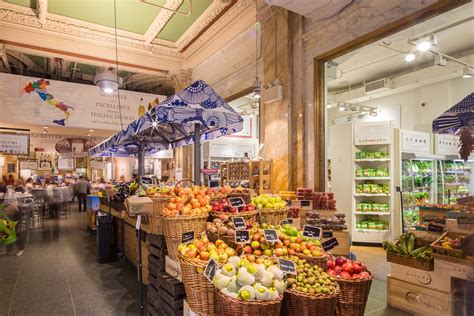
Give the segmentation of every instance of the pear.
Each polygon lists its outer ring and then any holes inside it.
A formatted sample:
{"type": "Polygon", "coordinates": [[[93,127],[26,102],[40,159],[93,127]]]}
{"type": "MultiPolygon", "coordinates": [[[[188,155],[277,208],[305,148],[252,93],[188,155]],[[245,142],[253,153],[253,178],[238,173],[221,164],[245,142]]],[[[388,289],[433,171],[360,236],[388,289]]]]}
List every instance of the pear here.
{"type": "Polygon", "coordinates": [[[268,289],[269,296],[269,300],[273,300],[277,299],[279,295],[278,291],[274,288],[273,287],[268,289]]]}
{"type": "Polygon", "coordinates": [[[221,294],[222,293],[230,297],[234,298],[238,298],[238,294],[236,292],[232,292],[227,289],[228,288],[224,288],[221,290],[221,294]]]}
{"type": "Polygon", "coordinates": [[[248,285],[247,285],[245,286],[244,286],[239,290],[238,295],[241,299],[246,300],[253,300],[255,297],[255,290],[252,286],[248,285]]]}
{"type": "Polygon", "coordinates": [[[255,282],[255,278],[249,273],[247,271],[245,268],[240,268],[238,273],[237,276],[237,281],[240,286],[251,285],[255,282]]]}
{"type": "Polygon", "coordinates": [[[240,287],[237,281],[237,277],[236,276],[232,276],[230,281],[228,285],[227,286],[227,290],[231,292],[237,293],[240,287]]]}
{"type": "Polygon", "coordinates": [[[255,265],[257,266],[257,270],[253,273],[253,277],[254,276],[256,280],[261,280],[261,278],[262,278],[265,271],[264,265],[260,264],[255,265]]]}
{"type": "Polygon", "coordinates": [[[216,287],[220,290],[228,286],[229,282],[230,282],[231,278],[225,275],[221,274],[216,274],[214,277],[213,282],[215,286],[216,287]]]}
{"type": "Polygon", "coordinates": [[[274,277],[272,273],[268,271],[264,271],[262,276],[260,280],[260,281],[264,286],[268,287],[272,286],[274,277]]]}
{"type": "Polygon", "coordinates": [[[279,292],[277,293],[281,294],[285,291],[286,287],[286,285],[284,281],[280,280],[276,280],[278,279],[274,280],[274,288],[279,292]]]}
{"type": "Polygon", "coordinates": [[[280,280],[282,280],[284,278],[284,274],[277,266],[273,265],[266,269],[268,270],[265,271],[268,271],[272,273],[275,279],[280,280]]]}
{"type": "Polygon", "coordinates": [[[236,270],[234,266],[231,264],[230,263],[226,263],[222,268],[222,274],[230,277],[234,276],[236,274],[236,270]]]}
{"type": "Polygon", "coordinates": [[[239,268],[239,264],[241,259],[237,256],[233,256],[228,259],[228,263],[232,264],[235,268],[236,269],[237,269],[239,268]]]}
{"type": "Polygon", "coordinates": [[[263,286],[258,286],[256,287],[255,288],[255,298],[258,300],[269,300],[270,298],[270,294],[267,288],[263,286]]]}

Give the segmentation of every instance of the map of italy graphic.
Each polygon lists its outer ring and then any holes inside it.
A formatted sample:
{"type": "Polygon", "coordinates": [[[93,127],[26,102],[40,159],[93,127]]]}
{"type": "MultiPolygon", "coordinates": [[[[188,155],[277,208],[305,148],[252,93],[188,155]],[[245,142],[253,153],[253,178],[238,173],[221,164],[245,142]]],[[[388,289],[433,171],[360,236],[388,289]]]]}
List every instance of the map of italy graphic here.
{"type": "Polygon", "coordinates": [[[28,82],[28,84],[23,88],[24,92],[29,94],[33,92],[36,92],[42,101],[48,105],[59,110],[59,111],[63,112],[65,117],[62,119],[53,120],[53,123],[58,125],[65,126],[68,119],[71,114],[70,110],[74,110],[74,107],[68,105],[63,102],[56,100],[52,94],[48,93],[47,88],[50,84],[50,82],[44,79],[39,79],[32,82],[28,82]]]}

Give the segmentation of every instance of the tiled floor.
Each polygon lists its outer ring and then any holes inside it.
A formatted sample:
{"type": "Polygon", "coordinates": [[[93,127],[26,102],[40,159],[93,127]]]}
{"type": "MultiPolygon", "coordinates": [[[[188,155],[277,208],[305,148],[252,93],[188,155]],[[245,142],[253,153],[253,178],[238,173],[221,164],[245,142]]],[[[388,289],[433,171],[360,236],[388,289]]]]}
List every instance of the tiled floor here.
{"type": "MultiPolygon", "coordinates": [[[[124,261],[108,264],[99,264],[96,260],[96,239],[86,231],[86,214],[74,212],[66,219],[45,221],[43,229],[31,233],[24,256],[19,257],[8,255],[0,256],[0,315],[138,315],[139,289],[136,280],[136,272],[131,263],[124,261]]],[[[408,315],[386,306],[386,276],[390,268],[385,259],[385,254],[381,248],[353,247],[353,251],[359,260],[366,262],[375,277],[366,309],[366,315],[408,315]]]]}

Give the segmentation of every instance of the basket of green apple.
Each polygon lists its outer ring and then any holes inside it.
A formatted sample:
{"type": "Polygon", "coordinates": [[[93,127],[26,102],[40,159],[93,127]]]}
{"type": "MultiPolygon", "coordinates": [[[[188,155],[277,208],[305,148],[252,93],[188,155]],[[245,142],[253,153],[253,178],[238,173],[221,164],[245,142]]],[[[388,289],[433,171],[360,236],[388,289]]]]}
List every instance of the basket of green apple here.
{"type": "Polygon", "coordinates": [[[338,294],[340,290],[336,281],[336,277],[328,275],[323,269],[316,265],[311,264],[305,260],[293,256],[289,258],[295,262],[297,275],[288,275],[287,282],[287,289],[285,292],[282,309],[283,309],[282,315],[334,315],[336,308],[338,294]]]}
{"type": "Polygon", "coordinates": [[[215,275],[213,282],[216,288],[218,304],[219,315],[225,316],[260,315],[267,316],[280,315],[281,305],[283,294],[286,288],[286,283],[284,279],[284,274],[279,268],[276,262],[270,259],[266,259],[263,263],[250,262],[246,259],[233,256],[228,261],[215,275]]]}
{"type": "Polygon", "coordinates": [[[281,221],[287,218],[288,209],[287,204],[281,197],[276,195],[262,194],[251,199],[251,205],[255,206],[259,213],[258,219],[259,223],[265,223],[269,225],[279,225],[281,221]]]}

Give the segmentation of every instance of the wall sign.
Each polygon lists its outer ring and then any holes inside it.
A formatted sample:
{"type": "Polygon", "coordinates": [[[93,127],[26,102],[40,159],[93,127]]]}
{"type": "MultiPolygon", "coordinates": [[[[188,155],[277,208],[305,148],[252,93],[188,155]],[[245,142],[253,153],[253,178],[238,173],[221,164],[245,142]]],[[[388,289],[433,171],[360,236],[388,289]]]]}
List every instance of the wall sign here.
{"type": "MultiPolygon", "coordinates": [[[[23,155],[29,155],[29,135],[10,134],[6,133],[0,133],[0,154],[23,155]]],[[[3,118],[3,113],[2,116],[3,118]]]]}
{"type": "Polygon", "coordinates": [[[455,135],[435,134],[435,154],[444,155],[456,155],[456,157],[459,153],[459,137],[455,135]]]}
{"type": "Polygon", "coordinates": [[[88,139],[82,138],[68,138],[60,141],[55,145],[55,149],[61,156],[70,157],[88,157],[89,155],[88,151],[96,145],[96,143],[88,139]]]}
{"type": "Polygon", "coordinates": [[[215,168],[203,168],[199,171],[205,175],[210,176],[208,175],[213,175],[219,172],[219,169],[215,168]]]}
{"type": "Polygon", "coordinates": [[[244,153],[248,153],[249,157],[256,157],[256,144],[252,143],[222,143],[211,141],[213,142],[209,142],[209,155],[212,157],[221,157],[225,158],[238,157],[244,157],[244,153]]]}
{"type": "Polygon", "coordinates": [[[38,165],[37,170],[44,171],[48,171],[52,170],[53,166],[53,154],[51,153],[44,153],[42,152],[38,153],[37,151],[36,156],[38,165]]]}
{"type": "Polygon", "coordinates": [[[90,164],[90,168],[93,169],[100,170],[104,169],[104,163],[103,161],[91,160],[89,166],[90,164]]]}
{"type": "Polygon", "coordinates": [[[72,158],[58,158],[58,162],[57,167],[58,165],[58,170],[70,170],[74,169],[74,159],[72,158]]]}
{"type": "Polygon", "coordinates": [[[415,131],[405,130],[401,130],[401,135],[402,151],[405,152],[416,153],[427,154],[431,154],[431,134],[429,133],[415,131]]]}
{"type": "Polygon", "coordinates": [[[392,142],[392,125],[391,121],[381,121],[379,122],[358,122],[354,124],[354,144],[358,145],[388,144],[392,142]]]}
{"type": "Polygon", "coordinates": [[[37,168],[37,161],[35,160],[20,160],[20,170],[36,170],[37,168]]]}

